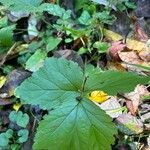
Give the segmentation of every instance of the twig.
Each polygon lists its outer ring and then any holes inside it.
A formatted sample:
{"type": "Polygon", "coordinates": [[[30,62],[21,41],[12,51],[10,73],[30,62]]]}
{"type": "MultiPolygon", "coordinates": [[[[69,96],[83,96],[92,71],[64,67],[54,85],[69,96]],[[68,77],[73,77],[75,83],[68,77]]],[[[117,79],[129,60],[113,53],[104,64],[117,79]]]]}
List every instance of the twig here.
{"type": "Polygon", "coordinates": [[[16,41],[12,46],[7,53],[3,58],[0,63],[0,67],[2,67],[5,62],[7,58],[16,47],[17,45],[16,41]]]}

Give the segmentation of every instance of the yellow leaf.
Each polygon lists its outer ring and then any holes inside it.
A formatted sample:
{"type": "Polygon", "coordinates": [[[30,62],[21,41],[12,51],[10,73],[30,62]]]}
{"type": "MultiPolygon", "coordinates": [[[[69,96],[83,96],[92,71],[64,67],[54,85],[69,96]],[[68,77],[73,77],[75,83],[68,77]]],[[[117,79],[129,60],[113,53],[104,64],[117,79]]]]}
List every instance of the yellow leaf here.
{"type": "Polygon", "coordinates": [[[22,105],[23,104],[17,103],[13,105],[13,109],[17,111],[19,110],[22,105]]]}
{"type": "Polygon", "coordinates": [[[95,102],[102,103],[108,99],[109,98],[108,94],[102,91],[94,91],[89,94],[89,99],[95,102]]]}
{"type": "Polygon", "coordinates": [[[0,79],[0,88],[3,86],[6,80],[6,77],[5,76],[1,76],[0,79]]]}

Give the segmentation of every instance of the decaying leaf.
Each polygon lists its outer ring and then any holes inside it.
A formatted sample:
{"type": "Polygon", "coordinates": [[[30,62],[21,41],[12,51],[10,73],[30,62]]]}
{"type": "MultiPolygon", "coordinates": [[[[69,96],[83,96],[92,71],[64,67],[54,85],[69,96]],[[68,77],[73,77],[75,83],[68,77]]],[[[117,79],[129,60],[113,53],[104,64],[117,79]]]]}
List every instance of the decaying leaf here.
{"type": "Polygon", "coordinates": [[[11,97],[14,93],[15,88],[19,86],[17,85],[21,85],[19,84],[26,79],[26,78],[30,76],[30,73],[28,71],[18,70],[13,70],[8,76],[5,83],[0,90],[0,97],[3,98],[7,98],[11,97]]]}
{"type": "Polygon", "coordinates": [[[149,112],[147,113],[146,113],[140,116],[141,120],[144,122],[148,121],[149,119],[150,121],[150,112],[149,112]]]}
{"type": "Polygon", "coordinates": [[[21,11],[17,12],[13,11],[10,11],[7,16],[8,16],[9,20],[12,22],[16,22],[20,19],[26,17],[30,16],[29,15],[29,13],[21,11]]]}
{"type": "Polygon", "coordinates": [[[142,62],[142,60],[140,59],[135,51],[126,51],[124,52],[123,50],[122,52],[118,52],[118,54],[120,58],[123,62],[125,62],[133,64],[141,64],[142,62]]]}
{"type": "Polygon", "coordinates": [[[33,72],[37,71],[39,68],[43,66],[44,60],[45,60],[47,56],[47,52],[40,49],[36,50],[36,52],[27,60],[26,65],[26,69],[33,72]]]}
{"type": "Polygon", "coordinates": [[[135,92],[128,93],[130,94],[125,94],[125,96],[128,100],[126,102],[127,107],[132,115],[136,115],[138,108],[139,104],[143,101],[141,101],[142,97],[150,94],[146,87],[142,85],[137,85],[137,86],[134,91],[135,92]]]}
{"type": "Polygon", "coordinates": [[[14,102],[10,99],[8,99],[0,98],[0,106],[3,106],[12,104],[14,102]]]}
{"type": "Polygon", "coordinates": [[[145,32],[143,28],[140,26],[139,22],[138,20],[135,24],[135,28],[134,35],[136,40],[143,42],[147,42],[149,38],[148,37],[148,36],[145,32]]]}
{"type": "Polygon", "coordinates": [[[116,121],[118,125],[119,130],[124,133],[128,135],[137,134],[141,133],[142,131],[143,133],[143,125],[141,121],[135,117],[130,114],[123,114],[119,116],[116,120],[116,121]]]}
{"type": "Polygon", "coordinates": [[[110,97],[108,100],[99,105],[99,107],[105,111],[106,111],[106,112],[109,116],[113,118],[117,118],[118,116],[122,114],[121,106],[118,101],[116,97],[110,97]]]}
{"type": "Polygon", "coordinates": [[[113,60],[119,61],[120,59],[119,55],[118,54],[120,51],[121,53],[122,49],[123,51],[126,46],[126,44],[124,44],[120,41],[116,41],[118,42],[113,42],[110,48],[109,49],[109,53],[113,60]]]}
{"type": "MultiPolygon", "coordinates": [[[[150,62],[150,48],[147,43],[147,45],[145,49],[139,52],[139,55],[142,60],[144,60],[145,62],[150,62]]],[[[148,43],[148,42],[147,42],[148,43]]]]}

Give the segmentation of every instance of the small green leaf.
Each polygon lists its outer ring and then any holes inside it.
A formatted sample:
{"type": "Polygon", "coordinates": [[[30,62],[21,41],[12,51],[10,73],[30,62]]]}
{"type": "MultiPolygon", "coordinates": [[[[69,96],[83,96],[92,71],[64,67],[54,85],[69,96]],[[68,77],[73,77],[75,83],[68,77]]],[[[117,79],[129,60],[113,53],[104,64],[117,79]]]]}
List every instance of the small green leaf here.
{"type": "Polygon", "coordinates": [[[59,38],[50,37],[47,39],[47,43],[46,41],[47,45],[46,48],[47,52],[51,51],[56,48],[61,41],[63,39],[59,38]]]}
{"type": "Polygon", "coordinates": [[[11,121],[15,123],[19,126],[25,128],[29,122],[29,116],[27,114],[23,114],[21,111],[15,112],[17,111],[12,111],[9,115],[10,122],[11,121]]]}
{"type": "Polygon", "coordinates": [[[136,9],[137,7],[134,2],[132,2],[126,1],[125,4],[128,8],[132,9],[136,9]]]}
{"type": "Polygon", "coordinates": [[[50,14],[54,16],[57,16],[65,20],[66,19],[70,18],[71,16],[71,11],[69,10],[66,11],[64,8],[62,8],[58,5],[48,3],[44,3],[40,5],[42,6],[39,7],[39,11],[46,11],[50,14]]]}
{"type": "Polygon", "coordinates": [[[8,129],[5,134],[7,138],[11,138],[13,134],[13,130],[12,129],[8,129]]]}
{"type": "Polygon", "coordinates": [[[30,132],[26,129],[22,129],[18,131],[19,140],[18,138],[19,143],[23,143],[27,141],[29,133],[30,132]]]}
{"type": "Polygon", "coordinates": [[[9,144],[9,140],[12,136],[13,134],[13,130],[9,129],[5,132],[0,134],[0,150],[2,146],[3,147],[4,147],[8,145],[9,144]]]}
{"type": "Polygon", "coordinates": [[[26,69],[31,71],[34,72],[38,70],[39,68],[43,66],[44,61],[47,56],[47,53],[45,51],[38,49],[40,50],[38,50],[27,60],[26,65],[26,69]]]}
{"type": "Polygon", "coordinates": [[[65,41],[65,43],[69,43],[73,41],[74,40],[70,38],[66,38],[65,41]]]}
{"type": "Polygon", "coordinates": [[[99,19],[100,22],[107,24],[111,24],[115,21],[116,17],[115,16],[110,14],[110,12],[106,11],[102,11],[104,12],[99,12],[95,14],[95,17],[99,19]]]}
{"type": "Polygon", "coordinates": [[[4,147],[8,145],[9,141],[9,138],[6,137],[5,133],[1,133],[0,136],[0,147],[4,147]]]}
{"type": "Polygon", "coordinates": [[[119,11],[124,11],[126,8],[126,6],[122,3],[118,3],[116,6],[119,11]]]}
{"type": "Polygon", "coordinates": [[[89,50],[87,48],[81,47],[78,52],[79,55],[81,55],[87,52],[89,50]]]}
{"type": "Polygon", "coordinates": [[[79,23],[85,25],[89,25],[91,20],[91,17],[89,13],[87,12],[89,11],[84,10],[81,15],[78,19],[79,23]]]}
{"type": "Polygon", "coordinates": [[[110,46],[109,44],[105,42],[100,42],[98,41],[94,43],[93,46],[94,48],[98,49],[98,52],[101,53],[106,53],[108,49],[110,46]]]}

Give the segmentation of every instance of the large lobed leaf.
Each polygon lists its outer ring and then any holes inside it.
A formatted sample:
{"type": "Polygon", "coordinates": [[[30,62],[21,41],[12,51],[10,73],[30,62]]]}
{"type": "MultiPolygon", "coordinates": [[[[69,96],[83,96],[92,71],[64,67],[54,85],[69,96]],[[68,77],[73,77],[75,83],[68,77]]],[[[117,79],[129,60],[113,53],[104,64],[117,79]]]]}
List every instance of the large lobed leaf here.
{"type": "Polygon", "coordinates": [[[110,145],[114,143],[114,134],[116,134],[116,129],[109,116],[97,106],[93,103],[87,99],[87,94],[92,91],[97,90],[103,90],[111,94],[115,94],[119,92],[126,92],[131,90],[139,83],[145,83],[149,81],[150,77],[145,77],[139,76],[135,74],[115,71],[108,71],[104,72],[102,71],[92,70],[91,72],[86,69],[87,81],[85,85],[85,91],[83,99],[79,99],[81,89],[84,78],[84,75],[81,68],[77,64],[70,61],[64,59],[50,58],[46,60],[45,65],[36,72],[29,78],[21,84],[21,86],[17,88],[16,95],[21,98],[21,101],[26,104],[39,105],[41,108],[51,110],[49,109],[54,108],[50,115],[45,116],[43,121],[40,122],[35,139],[34,148],[35,149],[70,150],[85,149],[89,150],[110,149],[110,145]]]}

